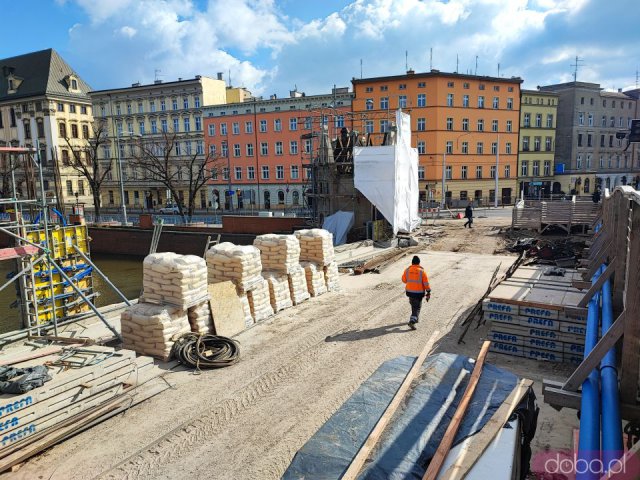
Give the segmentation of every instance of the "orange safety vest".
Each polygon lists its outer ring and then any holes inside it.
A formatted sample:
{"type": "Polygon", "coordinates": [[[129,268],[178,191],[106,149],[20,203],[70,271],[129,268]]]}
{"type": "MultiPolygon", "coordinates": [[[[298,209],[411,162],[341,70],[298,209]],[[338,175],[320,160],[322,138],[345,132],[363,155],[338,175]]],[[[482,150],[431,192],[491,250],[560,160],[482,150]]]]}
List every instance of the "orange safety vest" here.
{"type": "Polygon", "coordinates": [[[412,265],[403,272],[402,280],[406,285],[406,292],[422,294],[426,291],[430,291],[429,281],[426,273],[422,267],[418,265],[412,265]]]}

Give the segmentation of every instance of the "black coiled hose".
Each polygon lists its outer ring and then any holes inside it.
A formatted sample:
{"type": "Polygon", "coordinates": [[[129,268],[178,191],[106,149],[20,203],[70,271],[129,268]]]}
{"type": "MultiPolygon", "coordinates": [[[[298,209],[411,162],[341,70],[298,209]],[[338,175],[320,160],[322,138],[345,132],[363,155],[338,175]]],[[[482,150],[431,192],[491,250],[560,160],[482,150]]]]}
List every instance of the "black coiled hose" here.
{"type": "Polygon", "coordinates": [[[182,364],[188,367],[198,370],[220,368],[232,365],[238,362],[239,358],[239,346],[237,342],[227,337],[205,334],[187,333],[177,339],[172,348],[172,355],[182,364]]]}

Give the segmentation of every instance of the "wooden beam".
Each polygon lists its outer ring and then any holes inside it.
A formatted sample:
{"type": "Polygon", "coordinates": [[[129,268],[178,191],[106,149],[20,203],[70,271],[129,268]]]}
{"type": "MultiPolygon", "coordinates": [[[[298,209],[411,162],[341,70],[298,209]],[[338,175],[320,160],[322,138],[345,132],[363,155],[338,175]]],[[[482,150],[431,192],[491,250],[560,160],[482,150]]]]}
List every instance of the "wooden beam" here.
{"type": "MultiPolygon", "coordinates": [[[[9,358],[3,359],[0,356],[0,366],[11,365],[42,357],[59,353],[63,351],[63,347],[59,346],[51,346],[47,347],[44,347],[34,351],[25,352],[22,354],[9,356],[9,358]]],[[[76,343],[69,346],[80,346],[80,344],[76,343]]]]}
{"type": "Polygon", "coordinates": [[[459,454],[456,460],[439,478],[439,480],[463,480],[507,422],[515,409],[528,390],[532,386],[533,381],[526,379],[521,379],[509,395],[479,432],[470,437],[469,441],[459,454]]]}
{"type": "Polygon", "coordinates": [[[599,291],[607,280],[611,277],[615,270],[616,266],[615,257],[604,271],[591,286],[584,296],[577,305],[579,307],[586,307],[591,299],[595,293],[599,291]]]}
{"type": "Polygon", "coordinates": [[[485,341],[482,346],[463,396],[433,457],[423,477],[423,480],[435,480],[452,445],[456,434],[465,414],[479,380],[487,353],[491,343],[490,341],[485,341]]]}
{"type": "Polygon", "coordinates": [[[10,247],[4,248],[0,248],[0,261],[5,260],[9,260],[19,258],[25,256],[34,255],[38,253],[40,249],[34,246],[30,245],[23,245],[25,246],[10,247]]]}
{"type": "Polygon", "coordinates": [[[584,280],[573,280],[572,283],[572,287],[581,290],[585,290],[590,288],[591,286],[591,282],[584,280]]]}
{"type": "Polygon", "coordinates": [[[569,306],[564,306],[563,310],[567,316],[572,317],[581,317],[586,318],[586,317],[588,313],[588,308],[569,306]]]}
{"type": "Polygon", "coordinates": [[[630,217],[630,201],[622,195],[617,195],[614,200],[614,235],[612,247],[617,262],[613,278],[612,293],[613,308],[616,312],[624,309],[623,299],[626,270],[626,261],[628,248],[627,241],[628,241],[630,217]]]}
{"type": "Polygon", "coordinates": [[[611,250],[611,240],[609,239],[600,249],[594,259],[589,261],[588,264],[587,272],[583,275],[583,279],[590,280],[601,265],[606,262],[609,257],[609,253],[611,250]]]}
{"type": "Polygon", "coordinates": [[[624,311],[615,321],[606,333],[597,343],[587,356],[566,381],[563,387],[564,390],[573,391],[577,391],[593,369],[597,367],[604,356],[616,343],[622,335],[624,330],[625,316],[624,311]]]}
{"type": "Polygon", "coordinates": [[[604,474],[599,480],[629,480],[632,478],[633,472],[640,472],[640,442],[636,442],[623,456],[620,461],[620,465],[625,468],[612,468],[610,472],[604,474]]]}
{"type": "Polygon", "coordinates": [[[360,471],[393,415],[404,399],[413,381],[419,372],[424,361],[432,349],[435,341],[439,336],[439,331],[433,332],[424,348],[410,370],[390,403],[353,459],[351,463],[341,478],[343,480],[355,480],[360,471]]]}
{"type": "Polygon", "coordinates": [[[640,205],[634,203],[631,218],[631,230],[629,238],[629,249],[628,253],[624,300],[626,315],[631,320],[625,323],[620,373],[620,394],[622,402],[631,403],[636,403],[640,365],[638,356],[640,351],[640,205]]]}

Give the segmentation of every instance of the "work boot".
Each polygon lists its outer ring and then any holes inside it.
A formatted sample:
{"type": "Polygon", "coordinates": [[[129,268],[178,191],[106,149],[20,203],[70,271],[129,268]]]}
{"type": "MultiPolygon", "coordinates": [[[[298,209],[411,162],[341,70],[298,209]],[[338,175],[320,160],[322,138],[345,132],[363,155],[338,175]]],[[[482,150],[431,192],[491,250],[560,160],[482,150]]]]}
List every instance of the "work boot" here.
{"type": "Polygon", "coordinates": [[[416,326],[415,326],[418,321],[417,317],[411,315],[408,325],[412,330],[416,330],[416,326]]]}

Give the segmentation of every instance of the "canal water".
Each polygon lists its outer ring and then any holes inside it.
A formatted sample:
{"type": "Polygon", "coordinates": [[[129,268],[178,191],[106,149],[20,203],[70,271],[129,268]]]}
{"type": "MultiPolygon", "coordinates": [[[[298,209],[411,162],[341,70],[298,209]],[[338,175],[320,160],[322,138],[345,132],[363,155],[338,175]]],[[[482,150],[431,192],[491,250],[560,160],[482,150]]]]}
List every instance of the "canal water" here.
{"type": "MultiPolygon", "coordinates": [[[[142,285],[142,257],[137,257],[117,255],[102,255],[94,254],[91,259],[96,265],[120,290],[127,298],[133,299],[139,296],[142,285]]],[[[21,323],[18,308],[11,308],[11,304],[17,300],[16,289],[12,284],[0,292],[0,334],[20,328],[21,323]]],[[[94,290],[101,293],[96,301],[97,307],[122,302],[121,298],[106,284],[100,275],[94,272],[93,277],[94,290]]],[[[5,282],[8,274],[16,269],[13,261],[0,262],[0,285],[5,282]]]]}

